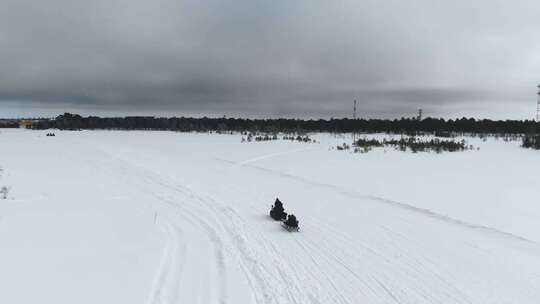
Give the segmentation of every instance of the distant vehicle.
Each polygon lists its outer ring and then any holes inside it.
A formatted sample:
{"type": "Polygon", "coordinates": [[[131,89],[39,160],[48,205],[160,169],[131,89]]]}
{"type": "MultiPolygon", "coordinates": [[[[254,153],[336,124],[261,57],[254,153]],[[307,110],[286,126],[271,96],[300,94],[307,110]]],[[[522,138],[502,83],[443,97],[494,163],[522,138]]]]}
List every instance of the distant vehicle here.
{"type": "Polygon", "coordinates": [[[270,213],[269,213],[272,218],[277,221],[283,221],[287,218],[287,214],[284,210],[282,202],[278,199],[280,198],[276,198],[274,205],[271,208],[270,213]]]}

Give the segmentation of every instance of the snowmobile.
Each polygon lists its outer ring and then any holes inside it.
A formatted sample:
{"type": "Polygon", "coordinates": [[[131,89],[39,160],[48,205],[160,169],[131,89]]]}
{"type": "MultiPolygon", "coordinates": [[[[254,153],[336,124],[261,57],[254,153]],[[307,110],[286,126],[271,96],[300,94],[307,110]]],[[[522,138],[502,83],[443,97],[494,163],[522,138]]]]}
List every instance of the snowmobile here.
{"type": "Polygon", "coordinates": [[[280,200],[278,199],[277,198],[274,204],[271,209],[270,213],[269,213],[272,218],[277,221],[282,221],[286,220],[287,216],[287,214],[284,210],[283,206],[280,200]]]}

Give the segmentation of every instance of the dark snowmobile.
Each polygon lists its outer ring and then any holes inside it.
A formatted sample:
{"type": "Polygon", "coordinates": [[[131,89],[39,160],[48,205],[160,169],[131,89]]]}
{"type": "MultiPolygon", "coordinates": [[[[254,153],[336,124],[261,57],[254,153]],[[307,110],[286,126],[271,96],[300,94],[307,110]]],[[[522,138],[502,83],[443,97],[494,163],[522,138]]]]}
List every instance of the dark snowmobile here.
{"type": "Polygon", "coordinates": [[[277,197],[276,200],[270,211],[270,215],[274,220],[279,221],[283,221],[287,218],[287,214],[284,210],[282,202],[281,202],[277,197]]]}

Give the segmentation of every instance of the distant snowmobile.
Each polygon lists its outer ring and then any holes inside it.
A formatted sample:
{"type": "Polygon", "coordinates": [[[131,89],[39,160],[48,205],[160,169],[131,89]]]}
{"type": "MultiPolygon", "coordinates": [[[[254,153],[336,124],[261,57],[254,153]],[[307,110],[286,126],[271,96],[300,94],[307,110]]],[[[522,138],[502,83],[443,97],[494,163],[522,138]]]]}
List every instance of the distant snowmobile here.
{"type": "Polygon", "coordinates": [[[279,221],[283,221],[287,218],[287,214],[284,210],[282,202],[278,199],[280,198],[276,198],[276,200],[270,212],[270,215],[274,220],[279,221]]]}

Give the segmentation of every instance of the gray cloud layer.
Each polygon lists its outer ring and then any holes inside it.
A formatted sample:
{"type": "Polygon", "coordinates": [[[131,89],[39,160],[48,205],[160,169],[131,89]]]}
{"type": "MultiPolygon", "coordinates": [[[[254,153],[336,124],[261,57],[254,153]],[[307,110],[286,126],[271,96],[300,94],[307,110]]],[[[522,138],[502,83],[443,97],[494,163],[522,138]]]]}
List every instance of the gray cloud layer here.
{"type": "Polygon", "coordinates": [[[0,106],[4,108],[5,114],[44,114],[65,109],[89,113],[141,113],[267,116],[338,117],[348,115],[352,99],[358,99],[363,116],[397,117],[412,114],[418,107],[435,116],[474,115],[530,118],[535,108],[535,86],[539,80],[540,60],[540,42],[538,38],[540,3],[536,1],[396,0],[293,1],[161,0],[112,0],[72,1],[0,0],[0,106]]]}

